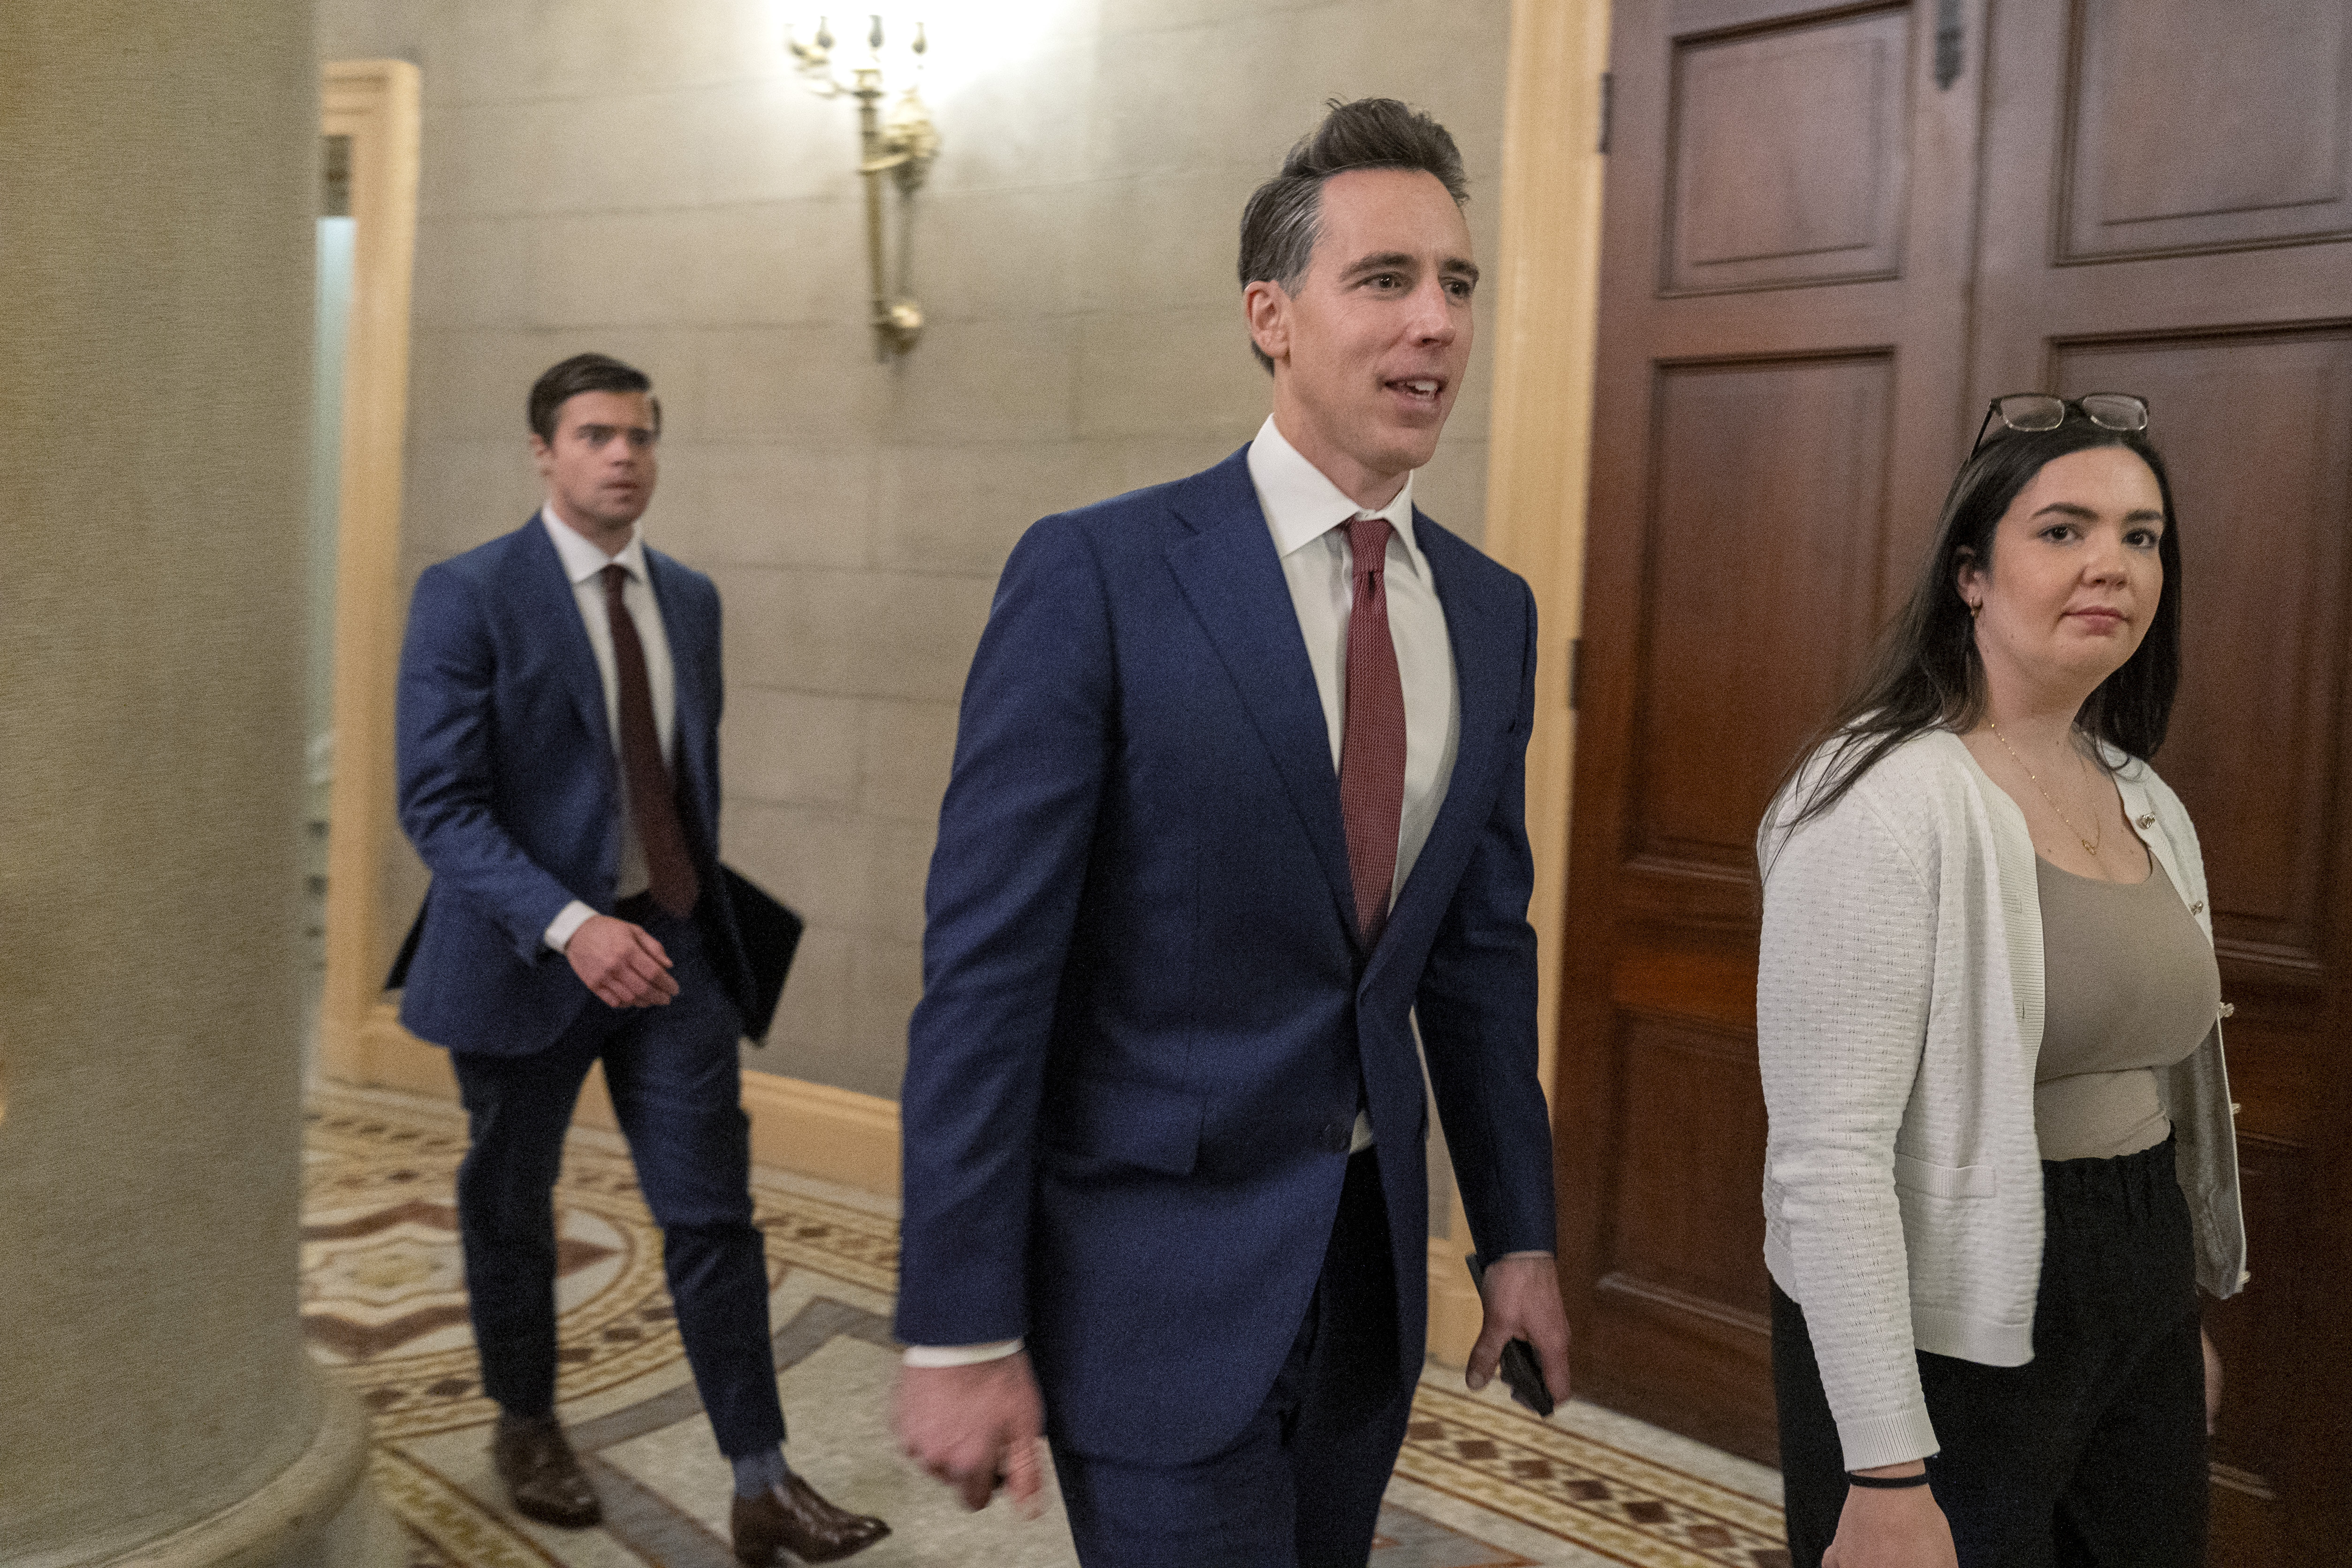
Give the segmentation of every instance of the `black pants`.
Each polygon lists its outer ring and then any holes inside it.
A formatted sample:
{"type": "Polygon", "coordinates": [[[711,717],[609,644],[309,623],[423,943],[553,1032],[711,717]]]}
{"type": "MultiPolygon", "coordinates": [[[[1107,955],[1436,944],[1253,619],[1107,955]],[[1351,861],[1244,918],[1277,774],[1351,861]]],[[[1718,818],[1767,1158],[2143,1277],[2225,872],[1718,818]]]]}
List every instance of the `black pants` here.
{"type": "MultiPolygon", "coordinates": [[[[1995,1367],[1923,1352],[1916,1358],[1940,1452],[1927,1461],[1934,1494],[1950,1523],[1961,1568],[2187,1568],[2205,1562],[2208,1492],[2202,1368],[2189,1217],[2168,1142],[2132,1156],[2043,1163],[2046,1232],[2033,1327],[2034,1359],[2021,1367],[1995,1367]]],[[[1792,1563],[1815,1568],[1834,1536],[1846,1492],[1841,1449],[1801,1308],[1776,1287],[1772,1292],[1774,1368],[1792,1563]]]]}
{"type": "Polygon", "coordinates": [[[1288,1355],[1259,1410],[1228,1449],[1182,1467],[1129,1464],[1083,1455],[1057,1441],[1053,1451],[1078,1559],[1088,1568],[1362,1568],[1371,1550],[1381,1497],[1402,1445],[1414,1388],[1398,1371],[1396,1285],[1375,1149],[1351,1155],[1321,1275],[1288,1355]]]}
{"type": "Polygon", "coordinates": [[[453,1051],[452,1062],[469,1119],[469,1147],[457,1176],[458,1208],[470,1310],[487,1393],[508,1412],[527,1417],[550,1413],[556,1398],[558,1245],[551,1198],[566,1130],[587,1072],[598,1060],[636,1168],[640,1190],[664,1234],[664,1263],[684,1349],[720,1449],[731,1458],[772,1448],[784,1438],[771,1341],[764,1245],[750,1198],[748,1123],[740,1105],[739,1016],[724,993],[694,922],[656,913],[643,922],[671,957],[680,994],[666,1006],[614,1010],[590,997],[576,1023],[544,1051],[516,1058],[453,1051]]]}

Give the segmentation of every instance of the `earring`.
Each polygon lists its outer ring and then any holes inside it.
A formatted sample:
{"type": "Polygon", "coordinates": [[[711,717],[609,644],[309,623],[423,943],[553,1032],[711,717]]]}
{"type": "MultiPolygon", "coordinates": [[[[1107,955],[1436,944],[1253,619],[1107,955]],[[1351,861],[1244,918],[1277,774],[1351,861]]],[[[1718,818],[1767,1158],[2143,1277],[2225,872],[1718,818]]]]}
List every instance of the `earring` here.
{"type": "Polygon", "coordinates": [[[1968,606],[1972,621],[1979,617],[1982,610],[1982,601],[1974,601],[1969,603],[1968,606]]]}

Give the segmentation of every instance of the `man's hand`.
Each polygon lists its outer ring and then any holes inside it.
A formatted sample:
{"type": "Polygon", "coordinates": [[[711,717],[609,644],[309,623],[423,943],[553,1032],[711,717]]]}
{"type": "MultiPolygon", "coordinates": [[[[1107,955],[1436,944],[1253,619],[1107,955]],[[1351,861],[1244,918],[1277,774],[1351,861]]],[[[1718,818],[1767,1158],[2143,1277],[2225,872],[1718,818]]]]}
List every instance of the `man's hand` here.
{"type": "Polygon", "coordinates": [[[599,999],[615,1009],[667,1005],[679,991],[670,971],[672,964],[661,944],[641,927],[610,916],[592,915],[572,933],[564,954],[579,977],[599,999]]]}
{"type": "Polygon", "coordinates": [[[896,1403],[896,1427],[905,1453],[935,1478],[957,1490],[968,1510],[983,1509],[1001,1480],[1021,1516],[1034,1520],[1042,1511],[1038,1447],[1042,1433],[1042,1403],[1025,1352],[958,1367],[901,1367],[896,1403]]]}
{"type": "Polygon", "coordinates": [[[1465,1382],[1472,1390],[1482,1389],[1495,1375],[1505,1344],[1513,1338],[1526,1338],[1535,1351],[1547,1387],[1556,1403],[1570,1398],[1569,1351],[1570,1331],[1559,1289],[1555,1260],[1548,1253],[1507,1256],[1486,1265],[1481,1292],[1484,1309],[1483,1331],[1471,1352],[1465,1370],[1465,1382]]]}

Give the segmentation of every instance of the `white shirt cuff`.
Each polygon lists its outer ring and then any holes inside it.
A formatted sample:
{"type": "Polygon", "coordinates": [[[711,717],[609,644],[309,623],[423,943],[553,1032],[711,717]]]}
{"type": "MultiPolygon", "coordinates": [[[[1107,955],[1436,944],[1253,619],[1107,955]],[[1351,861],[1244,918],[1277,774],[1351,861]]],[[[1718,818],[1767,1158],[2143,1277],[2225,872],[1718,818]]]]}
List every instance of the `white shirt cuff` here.
{"type": "Polygon", "coordinates": [[[581,926],[595,913],[593,908],[581,900],[574,900],[564,907],[550,924],[543,935],[543,945],[559,953],[565,953],[569,942],[581,926]]]}
{"type": "Polygon", "coordinates": [[[907,1346],[902,1353],[905,1366],[918,1368],[937,1368],[969,1365],[1003,1359],[1020,1352],[1024,1348],[1024,1340],[1014,1340],[961,1346],[907,1346]]]}

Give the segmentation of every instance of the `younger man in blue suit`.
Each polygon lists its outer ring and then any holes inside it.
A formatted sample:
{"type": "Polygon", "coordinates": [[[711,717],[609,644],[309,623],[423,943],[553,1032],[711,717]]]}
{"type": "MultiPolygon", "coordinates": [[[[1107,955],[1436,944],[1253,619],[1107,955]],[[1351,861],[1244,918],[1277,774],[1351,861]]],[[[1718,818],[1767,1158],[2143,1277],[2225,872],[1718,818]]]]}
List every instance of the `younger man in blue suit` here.
{"type": "Polygon", "coordinates": [[[752,1565],[842,1559],[888,1533],[881,1521],[835,1510],[784,1466],[761,1234],[753,1226],[737,1049],[754,986],[717,862],[721,681],[719,598],[709,578],[644,545],[635,529],[656,485],[659,410],[644,374],[601,354],[582,354],[551,368],[531,389],[528,417],[547,502],[520,530],[426,570],[415,588],[400,675],[397,717],[401,822],[435,879],[404,960],[404,1024],[449,1050],[470,1124],[457,1197],[470,1307],[487,1393],[501,1406],[493,1455],[519,1510],[559,1526],[597,1523],[600,1504],[554,1417],[556,1241],[551,1200],[563,1136],[586,1072],[599,1060],[665,1246],[665,1265],[682,1342],[719,1445],[735,1467],[734,1547],[752,1565]]]}
{"type": "Polygon", "coordinates": [[[1558,1291],[1549,1119],[1536,1072],[1536,965],[1522,795],[1536,659],[1534,604],[1524,584],[1412,509],[1411,473],[1429,460],[1469,363],[1474,285],[1460,158],[1444,128],[1391,100],[1339,104],[1251,200],[1242,224],[1243,303],[1256,352],[1273,374],[1274,412],[1251,446],[1202,474],[1038,522],[1008,562],[969,680],[927,899],[926,977],[905,1084],[900,1433],[909,1453],[979,1508],[1001,1479],[1033,1491],[1038,1431],[1050,1441],[1081,1560],[1118,1568],[1325,1568],[1364,1563],[1423,1356],[1426,1270],[1423,1088],[1412,1023],[1415,1010],[1462,1195],[1486,1268],[1486,1321],[1469,1371],[1483,1384],[1509,1337],[1531,1340],[1555,1398],[1566,1396],[1568,1331],[1558,1291]]]}

